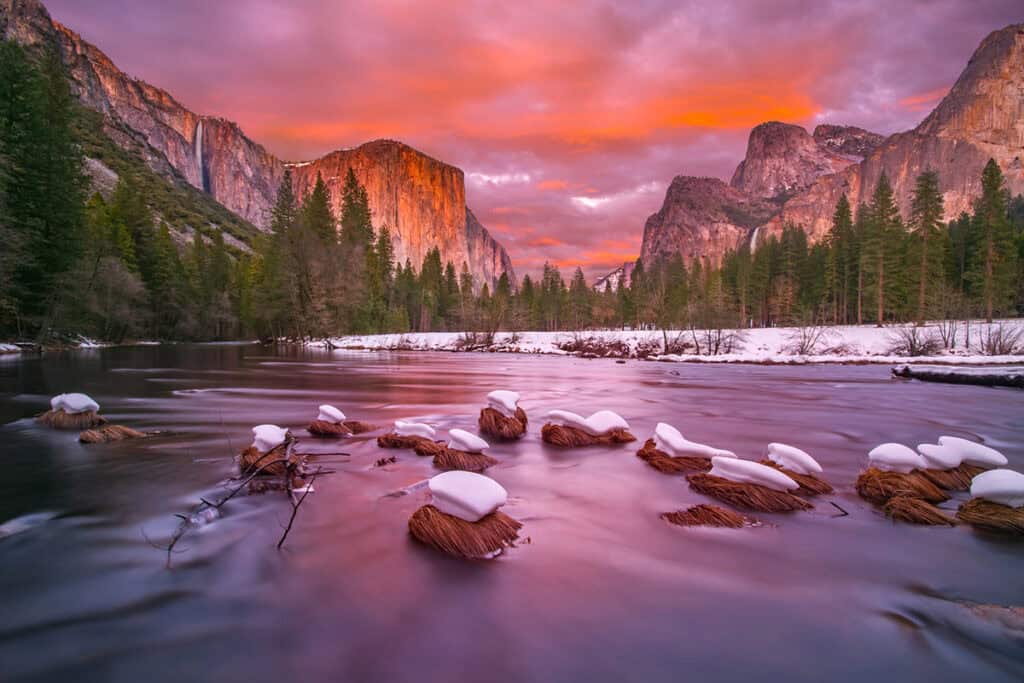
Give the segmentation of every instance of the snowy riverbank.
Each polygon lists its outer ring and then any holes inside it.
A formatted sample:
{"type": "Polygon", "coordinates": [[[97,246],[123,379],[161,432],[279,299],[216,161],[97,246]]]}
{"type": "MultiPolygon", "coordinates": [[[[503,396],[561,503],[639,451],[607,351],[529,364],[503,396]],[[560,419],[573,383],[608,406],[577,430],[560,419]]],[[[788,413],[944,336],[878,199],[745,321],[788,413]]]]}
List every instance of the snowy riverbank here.
{"type": "Polygon", "coordinates": [[[595,357],[638,358],[675,362],[789,364],[814,363],[872,363],[887,364],[915,362],[934,364],[1021,364],[1024,354],[1024,319],[996,321],[990,326],[982,322],[958,323],[955,330],[936,324],[920,326],[839,326],[823,328],[763,328],[715,333],[704,331],[669,331],[668,338],[674,353],[663,354],[664,336],[661,331],[631,331],[613,330],[574,332],[498,332],[490,344],[481,338],[459,333],[420,333],[348,336],[309,342],[309,346],[347,350],[392,351],[401,350],[533,353],[595,357]],[[720,351],[732,346],[728,352],[707,355],[707,346],[720,342],[720,351]],[[998,346],[1015,347],[1009,354],[998,346]]]}

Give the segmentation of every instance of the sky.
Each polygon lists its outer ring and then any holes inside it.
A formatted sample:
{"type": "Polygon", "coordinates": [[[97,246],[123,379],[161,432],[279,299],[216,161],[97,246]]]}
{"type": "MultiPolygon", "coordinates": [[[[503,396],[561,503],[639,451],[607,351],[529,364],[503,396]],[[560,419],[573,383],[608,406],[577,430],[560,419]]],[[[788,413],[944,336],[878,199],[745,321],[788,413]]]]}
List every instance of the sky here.
{"type": "Polygon", "coordinates": [[[646,218],[660,208],[667,186],[676,174],[729,178],[744,154],[749,129],[763,121],[780,120],[812,127],[820,122],[855,125],[886,134],[914,127],[950,88],[979,42],[991,31],[1024,19],[1020,0],[710,1],[557,2],[529,0],[506,2],[278,0],[44,0],[52,15],[106,52],[123,71],[165,89],[194,112],[236,120],[249,136],[285,160],[303,160],[379,138],[397,139],[466,171],[467,202],[479,219],[507,249],[519,274],[538,272],[546,260],[557,264],[567,278],[580,265],[591,279],[637,257],[646,218]]]}

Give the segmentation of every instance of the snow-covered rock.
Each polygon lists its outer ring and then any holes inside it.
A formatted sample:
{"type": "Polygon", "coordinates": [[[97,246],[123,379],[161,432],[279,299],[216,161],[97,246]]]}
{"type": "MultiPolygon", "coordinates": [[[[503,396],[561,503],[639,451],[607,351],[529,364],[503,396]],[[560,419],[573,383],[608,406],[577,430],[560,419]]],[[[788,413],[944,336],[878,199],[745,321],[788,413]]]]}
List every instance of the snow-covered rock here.
{"type": "Polygon", "coordinates": [[[570,411],[552,410],[547,415],[548,419],[562,425],[576,427],[593,436],[599,436],[616,429],[629,429],[629,425],[624,418],[611,411],[603,410],[596,412],[587,418],[570,411]]]}
{"type": "Polygon", "coordinates": [[[433,438],[436,433],[435,429],[429,425],[422,423],[418,423],[410,421],[403,421],[399,420],[394,422],[394,433],[400,436],[418,436],[428,438],[433,438]]]}
{"type": "Polygon", "coordinates": [[[984,499],[1012,507],[1024,507],[1024,474],[1008,469],[994,469],[982,473],[973,478],[970,490],[972,497],[984,499]]]}
{"type": "Polygon", "coordinates": [[[938,439],[940,444],[957,452],[964,463],[984,467],[1003,467],[1008,463],[1007,459],[1002,453],[995,449],[966,439],[950,436],[942,436],[938,439]]]}
{"type": "Polygon", "coordinates": [[[88,412],[99,412],[99,404],[86,394],[80,393],[65,393],[53,397],[50,403],[53,410],[62,410],[68,414],[76,414],[88,412]]]}
{"type": "Polygon", "coordinates": [[[476,522],[496,510],[507,502],[507,492],[502,486],[492,479],[483,475],[464,471],[449,471],[432,477],[427,484],[432,495],[432,504],[442,512],[470,522],[476,522]]]}
{"type": "Polygon", "coordinates": [[[712,467],[708,474],[740,483],[757,484],[778,491],[791,491],[800,487],[792,478],[771,467],[755,462],[732,457],[715,457],[711,459],[712,467]]]}
{"type": "Polygon", "coordinates": [[[488,406],[507,417],[514,417],[516,412],[517,405],[520,398],[520,394],[516,392],[507,390],[496,390],[491,392],[487,396],[488,406]]]}
{"type": "Polygon", "coordinates": [[[252,429],[254,436],[253,446],[262,453],[266,453],[285,442],[288,432],[288,430],[275,425],[266,424],[257,426],[252,429]]]}
{"type": "Polygon", "coordinates": [[[449,439],[448,447],[452,449],[472,453],[481,453],[484,449],[489,448],[489,444],[483,439],[476,435],[464,430],[455,428],[449,430],[449,439]]]}
{"type": "Polygon", "coordinates": [[[335,424],[340,424],[346,420],[345,414],[337,408],[329,404],[319,405],[317,421],[323,421],[335,424]]]}
{"type": "Polygon", "coordinates": [[[786,444],[773,442],[768,445],[767,452],[767,458],[778,465],[799,474],[808,475],[814,475],[822,472],[822,468],[818,462],[806,452],[801,449],[786,444]]]}
{"type": "Polygon", "coordinates": [[[924,460],[927,468],[941,470],[948,470],[958,467],[962,462],[961,454],[955,449],[939,444],[920,444],[916,447],[918,452],[924,460]]]}
{"type": "Polygon", "coordinates": [[[912,449],[902,444],[896,443],[884,443],[871,450],[868,455],[871,465],[880,470],[904,473],[908,473],[915,469],[927,468],[924,458],[912,449]]]}
{"type": "Polygon", "coordinates": [[[656,447],[670,456],[692,456],[712,458],[717,457],[736,457],[734,453],[730,451],[716,448],[703,444],[687,440],[675,427],[666,423],[658,423],[655,430],[654,437],[656,447]]]}

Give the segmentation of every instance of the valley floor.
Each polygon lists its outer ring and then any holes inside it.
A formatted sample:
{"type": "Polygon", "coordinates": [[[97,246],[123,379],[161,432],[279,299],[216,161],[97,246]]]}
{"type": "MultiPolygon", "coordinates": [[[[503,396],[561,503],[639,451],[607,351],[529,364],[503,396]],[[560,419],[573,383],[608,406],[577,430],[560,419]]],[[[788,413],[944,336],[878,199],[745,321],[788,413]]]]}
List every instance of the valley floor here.
{"type": "Polygon", "coordinates": [[[838,326],[819,328],[758,328],[743,330],[724,330],[721,334],[733,336],[731,351],[707,356],[708,331],[669,331],[667,337],[675,353],[663,354],[665,335],[659,330],[601,330],[574,332],[498,332],[489,345],[482,334],[441,332],[347,336],[309,342],[314,347],[354,350],[372,350],[475,351],[572,355],[591,357],[641,358],[677,362],[789,364],[816,363],[897,363],[918,362],[974,365],[1024,363],[1024,318],[987,323],[979,321],[957,323],[955,341],[947,350],[941,342],[939,324],[933,323],[916,328],[917,340],[931,339],[939,347],[931,353],[912,354],[898,346],[906,344],[906,337],[915,333],[913,325],[873,326],[838,326]],[[1015,348],[1009,353],[994,353],[992,338],[1001,335],[1003,340],[1016,338],[1015,348]],[[698,355],[696,341],[702,350],[698,355]]]}

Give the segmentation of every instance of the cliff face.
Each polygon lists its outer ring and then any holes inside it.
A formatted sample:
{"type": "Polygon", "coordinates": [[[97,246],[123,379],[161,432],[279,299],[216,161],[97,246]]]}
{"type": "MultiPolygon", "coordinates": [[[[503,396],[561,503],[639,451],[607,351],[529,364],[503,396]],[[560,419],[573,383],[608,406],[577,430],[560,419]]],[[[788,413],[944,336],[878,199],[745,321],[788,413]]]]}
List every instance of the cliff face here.
{"type": "Polygon", "coordinates": [[[328,184],[336,211],[340,204],[340,188],[350,165],[367,189],[375,227],[390,226],[397,255],[419,267],[427,250],[438,245],[443,261],[451,261],[459,268],[466,262],[478,283],[491,283],[506,271],[515,282],[508,254],[467,211],[462,171],[431,158],[399,142],[375,141],[351,150],[341,150],[309,163],[286,164],[247,137],[236,124],[221,118],[201,116],[185,108],[167,92],[122,73],[104,53],[52,19],[38,0],[0,0],[0,35],[37,50],[50,45],[59,49],[70,76],[72,90],[83,104],[104,114],[110,123],[107,132],[120,146],[142,156],[149,166],[167,178],[178,175],[238,215],[264,230],[268,227],[271,208],[286,166],[291,166],[299,196],[310,190],[319,170],[328,184]]]}
{"type": "Polygon", "coordinates": [[[751,132],[746,156],[731,180],[731,195],[709,179],[675,178],[661,210],[646,221],[642,250],[643,258],[680,251],[688,260],[701,255],[716,263],[726,251],[744,242],[780,233],[786,223],[803,226],[813,244],[828,234],[836,202],[844,192],[854,207],[866,203],[883,172],[888,176],[903,216],[908,216],[916,177],[926,170],[938,171],[947,220],[969,210],[980,192],[980,175],[988,158],[994,158],[1003,170],[1009,191],[1019,195],[1024,189],[1024,23],[993,32],[980,45],[952,89],[933,112],[915,129],[885,138],[856,127],[819,125],[811,136],[798,126],[772,122],[760,125],[751,132]],[[745,210],[752,220],[722,221],[736,207],[756,207],[745,210]]]}
{"type": "Polygon", "coordinates": [[[670,183],[662,209],[648,218],[644,229],[641,258],[645,263],[680,252],[687,263],[702,257],[717,265],[725,253],[749,237],[754,229],[765,222],[777,210],[777,206],[769,201],[751,196],[726,184],[719,179],[678,176],[670,183]]]}

